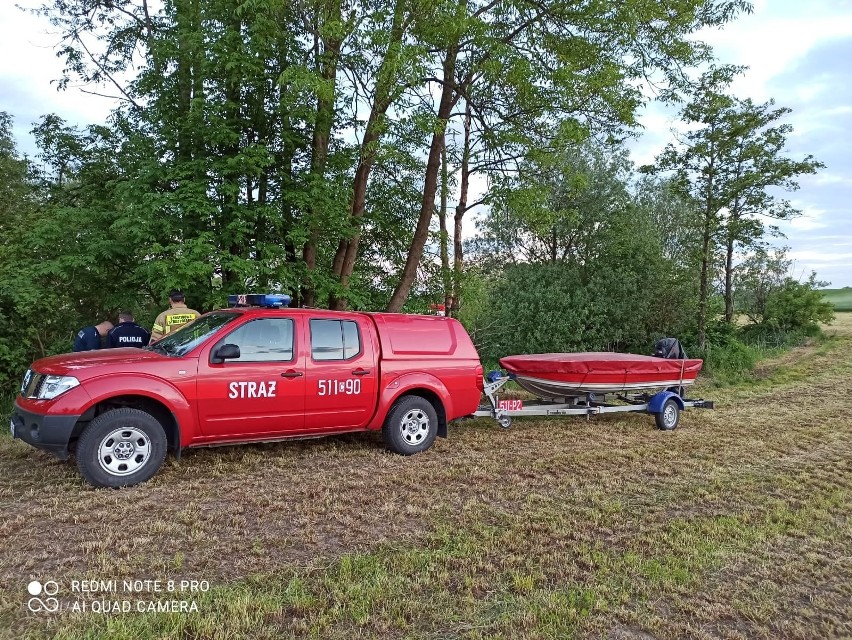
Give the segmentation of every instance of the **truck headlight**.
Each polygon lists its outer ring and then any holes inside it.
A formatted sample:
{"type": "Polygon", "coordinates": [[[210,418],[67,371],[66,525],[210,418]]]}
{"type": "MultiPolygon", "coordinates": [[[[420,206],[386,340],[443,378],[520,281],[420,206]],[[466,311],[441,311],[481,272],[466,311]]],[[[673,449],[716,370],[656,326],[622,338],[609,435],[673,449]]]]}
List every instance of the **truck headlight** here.
{"type": "Polygon", "coordinates": [[[68,376],[46,375],[40,387],[38,395],[38,399],[52,399],[79,385],[79,381],[74,376],[68,376]]]}
{"type": "Polygon", "coordinates": [[[20,393],[22,396],[25,395],[28,386],[32,377],[33,373],[31,369],[28,369],[25,375],[21,386],[20,393]]]}

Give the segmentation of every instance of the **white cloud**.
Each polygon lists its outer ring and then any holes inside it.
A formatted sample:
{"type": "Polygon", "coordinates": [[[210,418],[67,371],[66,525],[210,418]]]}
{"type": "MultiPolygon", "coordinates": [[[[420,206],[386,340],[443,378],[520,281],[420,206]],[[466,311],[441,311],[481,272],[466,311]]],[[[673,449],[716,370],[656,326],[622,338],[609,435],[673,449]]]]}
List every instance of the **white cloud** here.
{"type": "Polygon", "coordinates": [[[810,178],[810,183],[816,186],[835,185],[852,186],[852,176],[841,175],[825,171],[823,171],[818,174],[810,178]]]}
{"type": "Polygon", "coordinates": [[[793,203],[794,206],[802,211],[802,215],[791,220],[783,222],[778,225],[783,231],[785,226],[789,226],[791,231],[808,231],[827,227],[829,223],[824,218],[826,212],[823,210],[804,206],[800,203],[793,203]]]}
{"type": "MultiPolygon", "coordinates": [[[[53,112],[68,120],[70,124],[86,124],[105,121],[116,101],[86,94],[73,87],[65,91],[57,91],[55,81],[61,77],[64,65],[63,60],[57,57],[56,48],[60,40],[58,34],[52,31],[46,18],[35,16],[18,8],[15,4],[20,4],[28,10],[41,5],[40,0],[26,0],[16,3],[7,0],[0,4],[0,96],[3,102],[2,108],[17,116],[16,129],[20,132],[28,130],[32,122],[21,120],[22,116],[31,119],[40,115],[53,112]]],[[[98,91],[98,87],[90,87],[91,90],[98,91]]]]}
{"type": "MultiPolygon", "coordinates": [[[[813,47],[828,40],[852,36],[852,6],[832,0],[812,0],[807,2],[756,2],[754,13],[741,17],[721,30],[707,29],[698,34],[701,39],[712,45],[721,62],[748,65],[750,69],[731,86],[736,95],[762,101],[770,99],[767,85],[772,78],[788,70],[813,47]]],[[[806,97],[818,89],[818,85],[792,88],[806,97]]]]}

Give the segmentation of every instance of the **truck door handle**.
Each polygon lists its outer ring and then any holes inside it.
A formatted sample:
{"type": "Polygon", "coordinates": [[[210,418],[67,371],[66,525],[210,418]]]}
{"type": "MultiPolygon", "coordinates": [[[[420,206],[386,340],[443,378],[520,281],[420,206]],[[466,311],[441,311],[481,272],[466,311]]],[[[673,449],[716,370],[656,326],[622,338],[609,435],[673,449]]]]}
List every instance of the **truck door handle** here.
{"type": "Polygon", "coordinates": [[[281,373],[281,377],[288,378],[295,378],[303,376],[303,372],[293,371],[287,371],[289,372],[285,372],[281,373]]]}
{"type": "Polygon", "coordinates": [[[368,375],[371,371],[368,369],[359,368],[352,371],[352,375],[360,376],[364,375],[368,375]]]}

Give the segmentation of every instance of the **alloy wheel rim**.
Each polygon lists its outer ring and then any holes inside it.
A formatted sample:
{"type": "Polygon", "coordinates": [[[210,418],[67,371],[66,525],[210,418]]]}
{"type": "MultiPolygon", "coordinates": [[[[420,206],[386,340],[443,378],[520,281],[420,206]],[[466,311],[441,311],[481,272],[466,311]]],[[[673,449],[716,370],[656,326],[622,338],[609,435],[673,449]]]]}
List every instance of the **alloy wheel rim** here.
{"type": "Polygon", "coordinates": [[[410,445],[416,445],[422,442],[428,434],[429,430],[429,418],[423,410],[419,409],[412,409],[403,416],[400,422],[400,432],[404,441],[410,445]]]}
{"type": "Polygon", "coordinates": [[[125,476],[134,473],[144,466],[151,455],[151,444],[149,436],[139,429],[132,427],[124,427],[113,430],[102,439],[98,448],[98,462],[103,470],[113,476],[125,476]]]}

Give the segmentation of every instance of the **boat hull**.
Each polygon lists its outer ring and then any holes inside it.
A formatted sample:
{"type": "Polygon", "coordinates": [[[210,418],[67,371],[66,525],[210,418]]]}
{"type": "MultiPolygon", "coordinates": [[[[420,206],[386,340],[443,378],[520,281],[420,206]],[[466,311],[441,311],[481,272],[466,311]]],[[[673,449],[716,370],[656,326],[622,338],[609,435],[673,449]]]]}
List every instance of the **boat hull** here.
{"type": "Polygon", "coordinates": [[[630,392],[647,389],[687,386],[693,384],[704,362],[698,359],[677,360],[627,354],[596,352],[597,353],[541,354],[509,356],[500,360],[501,365],[515,376],[518,385],[539,397],[549,399],[581,396],[590,393],[603,394],[607,393],[630,392]]]}

